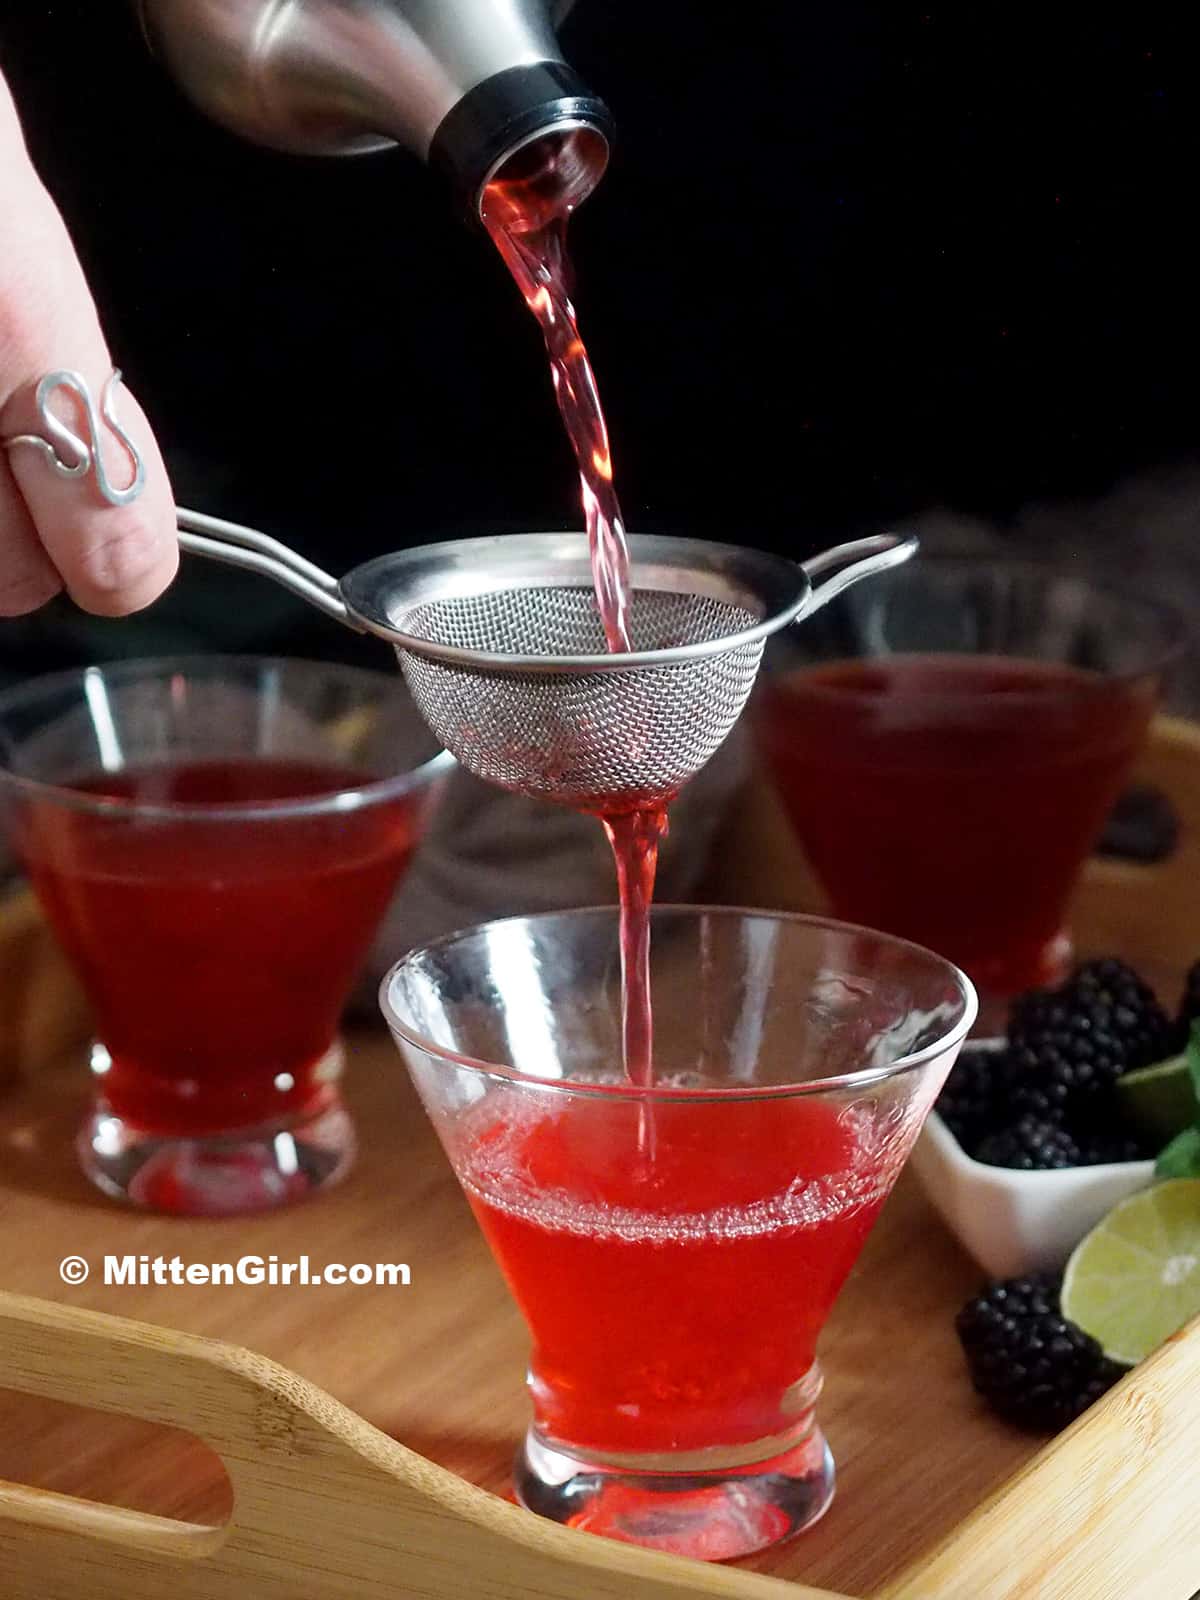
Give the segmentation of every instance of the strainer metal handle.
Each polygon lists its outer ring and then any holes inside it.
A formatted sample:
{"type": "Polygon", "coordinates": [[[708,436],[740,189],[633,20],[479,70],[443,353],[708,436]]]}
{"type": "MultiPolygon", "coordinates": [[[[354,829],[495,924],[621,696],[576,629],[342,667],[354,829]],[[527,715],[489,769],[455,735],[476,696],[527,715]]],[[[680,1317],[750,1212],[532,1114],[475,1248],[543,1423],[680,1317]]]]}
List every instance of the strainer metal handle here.
{"type": "MultiPolygon", "coordinates": [[[[270,578],[327,615],[358,632],[367,631],[355,611],[346,605],[340,581],[275,538],[258,530],[186,508],[176,508],[180,547],[187,552],[270,578]]],[[[904,563],[919,549],[917,537],[881,534],[847,542],[799,564],[812,585],[811,593],[794,619],[802,622],[851,585],[868,576],[904,563]]],[[[602,658],[596,665],[610,664],[602,658]]]]}
{"type": "Polygon", "coordinates": [[[811,600],[795,620],[802,623],[840,593],[863,578],[890,569],[907,561],[917,552],[919,545],[918,537],[882,534],[867,537],[840,545],[801,563],[802,568],[812,583],[811,600]],[[828,572],[835,575],[820,582],[828,572]]]}
{"type": "Polygon", "coordinates": [[[338,580],[279,541],[255,529],[184,508],[176,508],[180,547],[185,551],[272,579],[334,619],[359,632],[365,631],[350,612],[341,596],[338,580]]]}

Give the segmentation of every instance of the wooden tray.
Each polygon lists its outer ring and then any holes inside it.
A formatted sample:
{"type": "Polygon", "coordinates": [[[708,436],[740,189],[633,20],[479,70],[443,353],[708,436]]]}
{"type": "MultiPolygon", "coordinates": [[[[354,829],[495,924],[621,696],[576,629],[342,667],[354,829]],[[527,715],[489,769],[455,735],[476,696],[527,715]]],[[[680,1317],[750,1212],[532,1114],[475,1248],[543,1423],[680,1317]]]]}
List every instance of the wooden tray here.
{"type": "MultiPolygon", "coordinates": [[[[74,1169],[69,1146],[85,1087],[79,1046],[87,1020],[32,907],[20,897],[0,909],[0,1049],[24,1074],[0,1104],[0,1239],[0,1481],[0,1595],[13,1600],[146,1600],[167,1591],[185,1600],[394,1600],[414,1594],[434,1600],[629,1600],[670,1595],[925,1600],[1186,1600],[1200,1584],[1200,1497],[1190,1481],[1200,1429],[1200,1325],[1172,1342],[1047,1449],[1004,1427],[973,1401],[953,1334],[952,1314],[979,1278],[907,1178],[901,1181],[839,1303],[822,1348],[828,1383],[820,1414],[839,1463],[840,1489],[829,1516],[809,1534],[737,1567],[711,1568],[658,1556],[550,1525],[505,1502],[510,1452],[524,1425],[524,1331],[388,1040],[375,1031],[351,1037],[350,1100],[366,1137],[359,1166],[343,1186],[314,1204],[260,1219],[183,1222],[120,1211],[95,1194],[74,1169]],[[411,1287],[106,1287],[98,1280],[105,1253],[222,1261],[250,1253],[313,1262],[406,1261],[411,1287]],[[73,1253],[97,1269],[81,1288],[62,1284],[57,1264],[73,1253]]],[[[1077,901],[1084,946],[1131,954],[1172,992],[1195,949],[1190,897],[1200,878],[1200,730],[1159,723],[1143,771],[1172,795],[1184,819],[1183,845],[1171,864],[1147,870],[1093,863],[1077,901]]],[[[723,852],[720,891],[748,903],[811,904],[804,868],[763,801],[758,859],[723,852]]]]}

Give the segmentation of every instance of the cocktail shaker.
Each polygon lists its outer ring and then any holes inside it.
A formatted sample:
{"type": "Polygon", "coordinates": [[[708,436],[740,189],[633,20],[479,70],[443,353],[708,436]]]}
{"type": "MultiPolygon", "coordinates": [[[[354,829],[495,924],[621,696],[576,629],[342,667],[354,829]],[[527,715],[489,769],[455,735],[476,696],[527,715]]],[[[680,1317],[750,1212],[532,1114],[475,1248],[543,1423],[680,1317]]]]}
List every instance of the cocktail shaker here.
{"type": "Polygon", "coordinates": [[[337,154],[371,151],[398,143],[448,178],[460,206],[477,215],[484,188],[500,173],[537,198],[547,217],[572,211],[592,190],[606,167],[612,135],[612,115],[561,55],[554,30],[572,0],[135,0],[150,47],[196,105],[220,123],[253,141],[293,152],[337,154]]]}

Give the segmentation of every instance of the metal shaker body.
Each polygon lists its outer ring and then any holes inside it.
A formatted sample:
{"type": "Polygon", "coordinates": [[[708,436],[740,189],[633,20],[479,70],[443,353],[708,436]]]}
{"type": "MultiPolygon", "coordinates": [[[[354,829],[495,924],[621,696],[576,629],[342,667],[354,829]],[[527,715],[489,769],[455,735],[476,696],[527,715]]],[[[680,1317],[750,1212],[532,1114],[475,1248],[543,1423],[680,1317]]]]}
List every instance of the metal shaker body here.
{"type": "Polygon", "coordinates": [[[547,4],[542,0],[135,0],[147,41],[192,101],[215,120],[256,143],[305,154],[341,154],[376,150],[395,143],[447,170],[452,180],[468,197],[508,153],[547,133],[565,140],[576,129],[592,134],[575,183],[587,192],[603,170],[611,128],[609,113],[564,61],[554,30],[572,1],[547,4]]]}

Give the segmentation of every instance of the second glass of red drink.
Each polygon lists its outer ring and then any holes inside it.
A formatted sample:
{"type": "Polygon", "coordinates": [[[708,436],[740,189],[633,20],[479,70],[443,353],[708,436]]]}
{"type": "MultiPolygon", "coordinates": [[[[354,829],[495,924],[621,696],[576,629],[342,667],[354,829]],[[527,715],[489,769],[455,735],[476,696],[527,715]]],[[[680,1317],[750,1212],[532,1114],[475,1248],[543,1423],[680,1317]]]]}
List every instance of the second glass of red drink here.
{"type": "Polygon", "coordinates": [[[1181,622],[1163,606],[1034,564],[1007,560],[924,557],[837,598],[772,652],[756,704],[758,739],[783,806],[836,915],[920,941],[965,967],[979,988],[983,1031],[1001,1032],[1008,1000],[1019,991],[1061,979],[1073,953],[1065,922],[1068,897],[1136,758],[1158,699],[1164,670],[1183,641],[1181,622]]]}
{"type": "Polygon", "coordinates": [[[353,1129],[340,1095],[339,1019],[376,928],[421,836],[440,776],[449,766],[395,676],[279,659],[205,657],[129,662],[36,680],[0,697],[0,798],[10,840],[94,1010],[94,1101],[78,1145],[84,1170],[105,1192],[158,1210],[212,1215],[254,1210],[300,1198],[338,1178],[353,1157],[353,1129]]]}

